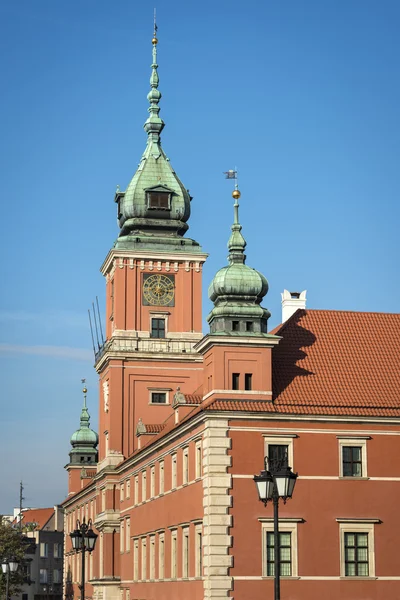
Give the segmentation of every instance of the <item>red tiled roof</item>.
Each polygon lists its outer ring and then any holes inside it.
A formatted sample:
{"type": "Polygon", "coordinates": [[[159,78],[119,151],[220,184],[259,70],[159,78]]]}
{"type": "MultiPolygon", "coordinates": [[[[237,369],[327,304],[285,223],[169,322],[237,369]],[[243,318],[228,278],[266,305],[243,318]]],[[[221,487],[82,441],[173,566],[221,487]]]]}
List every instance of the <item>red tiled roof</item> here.
{"type": "Polygon", "coordinates": [[[202,395],[192,394],[185,394],[185,398],[186,404],[199,404],[201,403],[203,399],[202,395]]]}
{"type": "MultiPolygon", "coordinates": [[[[36,509],[29,509],[23,510],[22,515],[22,522],[24,526],[28,523],[37,523],[36,529],[42,529],[53,515],[54,513],[54,508],[41,508],[36,509]]],[[[15,520],[18,522],[18,519],[15,520]]]]}
{"type": "Polygon", "coordinates": [[[359,414],[400,416],[400,314],[370,313],[317,310],[299,310],[275,332],[283,338],[273,352],[273,396],[276,409],[286,412],[324,412],[329,410],[329,414],[359,414]],[[307,407],[306,411],[299,407],[307,407]]]}
{"type": "Polygon", "coordinates": [[[160,423],[162,424],[145,424],[146,429],[146,433],[158,433],[162,431],[165,427],[165,423],[160,423]]]}
{"type": "Polygon", "coordinates": [[[207,410],[236,410],[249,412],[269,412],[291,414],[313,414],[394,417],[400,417],[400,314],[366,313],[344,311],[298,310],[287,322],[274,329],[273,333],[282,337],[279,345],[273,349],[273,403],[254,401],[217,400],[208,405],[207,410]]]}

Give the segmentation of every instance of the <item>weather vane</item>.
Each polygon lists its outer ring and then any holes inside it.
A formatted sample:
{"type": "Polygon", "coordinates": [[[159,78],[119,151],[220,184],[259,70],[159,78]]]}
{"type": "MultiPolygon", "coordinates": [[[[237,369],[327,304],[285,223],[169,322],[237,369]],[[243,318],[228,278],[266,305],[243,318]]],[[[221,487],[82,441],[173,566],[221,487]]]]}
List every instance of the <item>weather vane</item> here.
{"type": "Polygon", "coordinates": [[[235,183],[234,187],[234,191],[232,195],[236,200],[241,197],[240,196],[240,192],[238,188],[238,171],[236,166],[235,169],[231,169],[226,172],[224,172],[226,180],[227,179],[234,179],[235,183]]]}

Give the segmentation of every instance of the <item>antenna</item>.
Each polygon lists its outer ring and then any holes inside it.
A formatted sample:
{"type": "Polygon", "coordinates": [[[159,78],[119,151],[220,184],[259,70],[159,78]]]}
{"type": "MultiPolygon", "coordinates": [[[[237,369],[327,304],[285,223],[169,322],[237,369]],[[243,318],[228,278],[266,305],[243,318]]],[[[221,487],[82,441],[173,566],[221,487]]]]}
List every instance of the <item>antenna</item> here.
{"type": "Polygon", "coordinates": [[[101,348],[101,346],[99,340],[97,323],[95,309],[93,301],[92,304],[94,318],[94,321],[96,337],[98,348],[99,352],[101,348]]]}
{"type": "Polygon", "coordinates": [[[93,348],[94,356],[96,356],[95,344],[94,341],[93,330],[91,318],[90,311],[90,309],[88,309],[89,322],[90,326],[91,336],[92,340],[92,344],[93,348]]]}
{"type": "Polygon", "coordinates": [[[156,8],[154,8],[154,34],[156,34],[158,29],[156,22],[156,8]]]}
{"type": "Polygon", "coordinates": [[[22,516],[23,504],[23,500],[25,499],[23,496],[23,489],[24,489],[22,480],[21,479],[20,485],[20,489],[19,508],[20,512],[19,513],[19,527],[20,533],[22,530],[22,516]]]}
{"type": "Polygon", "coordinates": [[[104,344],[104,338],[101,323],[100,313],[99,308],[98,296],[96,296],[96,300],[98,315],[99,325],[100,329],[100,333],[101,337],[102,345],[104,344]]]}

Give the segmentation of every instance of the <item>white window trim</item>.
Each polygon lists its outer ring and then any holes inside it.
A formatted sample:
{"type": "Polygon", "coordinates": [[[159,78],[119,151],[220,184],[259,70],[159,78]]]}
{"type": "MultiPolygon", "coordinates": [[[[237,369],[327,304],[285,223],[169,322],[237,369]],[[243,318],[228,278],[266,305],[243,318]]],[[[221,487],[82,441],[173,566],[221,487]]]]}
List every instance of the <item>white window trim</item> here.
{"type": "Polygon", "coordinates": [[[133,544],[134,552],[133,567],[134,565],[133,579],[134,581],[138,581],[139,577],[139,539],[135,537],[133,544]]]}
{"type": "Polygon", "coordinates": [[[189,481],[189,447],[187,446],[183,448],[182,457],[182,483],[183,485],[187,485],[189,481]]]}
{"type": "Polygon", "coordinates": [[[371,439],[368,437],[344,437],[338,436],[339,450],[339,476],[343,478],[352,480],[357,479],[368,479],[367,466],[367,439],[371,439]],[[361,447],[361,453],[362,475],[361,477],[349,476],[344,476],[343,471],[343,447],[347,446],[361,447]]]}
{"type": "Polygon", "coordinates": [[[165,536],[164,532],[158,534],[158,542],[159,546],[158,551],[159,556],[158,563],[158,579],[161,580],[165,578],[165,536]]]}
{"type": "Polygon", "coordinates": [[[171,569],[170,578],[173,580],[177,579],[178,575],[178,562],[177,551],[178,547],[177,536],[177,529],[172,529],[171,532],[171,569]],[[175,544],[173,543],[175,540],[175,544]]]}
{"type": "Polygon", "coordinates": [[[203,556],[202,558],[203,546],[203,525],[198,523],[195,527],[195,578],[201,578],[203,574],[202,575],[203,556]],[[199,544],[199,539],[201,539],[201,544],[199,544]]]}
{"type": "Polygon", "coordinates": [[[375,520],[371,523],[372,518],[364,520],[357,520],[351,521],[347,520],[342,522],[339,521],[340,547],[340,576],[347,580],[352,579],[354,580],[375,578],[375,555],[374,530],[375,524],[380,520],[375,520]],[[369,574],[367,577],[363,576],[345,576],[345,533],[368,533],[368,566],[369,574]]]}
{"type": "Polygon", "coordinates": [[[145,502],[147,499],[147,473],[145,469],[143,472],[142,470],[142,483],[141,498],[141,502],[145,502]]]}
{"type": "Polygon", "coordinates": [[[173,490],[177,488],[177,455],[178,454],[174,453],[171,456],[171,489],[173,490]]]}
{"type": "Polygon", "coordinates": [[[144,581],[147,579],[147,539],[148,538],[145,537],[141,538],[141,580],[144,581]]]}
{"type": "Polygon", "coordinates": [[[288,445],[288,463],[294,472],[294,463],[293,442],[294,438],[298,435],[273,435],[269,434],[264,436],[264,456],[268,456],[268,445],[288,445]]]}
{"type": "MultiPolygon", "coordinates": [[[[298,578],[298,537],[297,533],[298,523],[303,521],[300,519],[294,519],[291,522],[289,519],[285,519],[285,521],[279,520],[279,532],[291,532],[291,576],[280,577],[285,579],[298,578]]],[[[266,553],[267,547],[267,532],[274,532],[274,524],[272,519],[263,521],[262,522],[262,576],[269,579],[274,579],[274,576],[267,575],[267,557],[266,553]]]]}
{"type": "Polygon", "coordinates": [[[150,468],[150,499],[154,498],[155,496],[155,465],[151,465],[150,468]]]}
{"type": "Polygon", "coordinates": [[[154,534],[149,537],[150,548],[149,565],[149,579],[151,580],[155,580],[155,536],[154,534]]]}
{"type": "Polygon", "coordinates": [[[184,527],[186,528],[182,528],[182,579],[189,579],[189,572],[190,564],[189,566],[190,550],[189,527],[184,527]],[[186,556],[185,553],[185,544],[187,542],[186,552],[186,556]],[[186,542],[185,541],[186,538],[186,542]]]}
{"type": "Polygon", "coordinates": [[[170,396],[171,388],[158,388],[150,387],[152,388],[147,388],[149,392],[149,405],[156,406],[166,406],[170,404],[170,396]],[[165,393],[166,395],[166,402],[164,403],[157,403],[152,401],[152,394],[154,393],[165,393]]]}
{"type": "Polygon", "coordinates": [[[203,461],[202,450],[202,441],[198,439],[195,443],[195,479],[200,479],[202,476],[202,465],[203,461]]]}
{"type": "Polygon", "coordinates": [[[171,313],[168,311],[150,311],[149,314],[149,331],[150,339],[153,340],[163,340],[167,339],[168,329],[168,318],[171,313]],[[163,319],[165,322],[165,337],[163,338],[153,338],[151,337],[152,325],[152,319],[163,319]]]}
{"type": "Polygon", "coordinates": [[[159,495],[160,495],[164,494],[165,484],[165,469],[164,460],[160,460],[159,463],[159,495]]]}

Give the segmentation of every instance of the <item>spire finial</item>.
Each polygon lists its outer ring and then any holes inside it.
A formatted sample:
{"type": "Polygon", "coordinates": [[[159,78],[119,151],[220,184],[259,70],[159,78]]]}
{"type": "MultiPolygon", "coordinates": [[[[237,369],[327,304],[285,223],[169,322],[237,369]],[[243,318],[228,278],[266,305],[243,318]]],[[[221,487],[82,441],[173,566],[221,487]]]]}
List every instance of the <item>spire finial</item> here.
{"type": "Polygon", "coordinates": [[[83,406],[85,410],[87,408],[86,404],[86,400],[87,390],[85,383],[86,385],[86,379],[84,378],[80,380],[83,385],[82,394],[83,392],[84,401],[83,406]]]}
{"type": "Polygon", "coordinates": [[[225,172],[226,179],[235,179],[234,189],[231,196],[234,198],[234,220],[231,228],[232,232],[228,244],[229,254],[228,259],[231,264],[236,263],[244,264],[246,256],[245,257],[244,250],[247,243],[241,233],[242,226],[240,225],[239,218],[239,199],[241,194],[238,188],[238,174],[237,167],[234,168],[236,169],[225,172]]]}
{"type": "Polygon", "coordinates": [[[157,33],[158,28],[156,22],[156,11],[154,8],[154,29],[152,41],[153,48],[152,53],[153,59],[151,67],[152,71],[150,79],[150,83],[151,89],[147,97],[150,104],[148,111],[150,115],[146,121],[144,127],[149,136],[149,140],[159,143],[160,139],[159,138],[160,134],[164,127],[164,123],[159,116],[160,107],[158,105],[162,96],[160,91],[158,89],[159,79],[158,75],[157,52],[157,46],[158,42],[157,33]]]}

